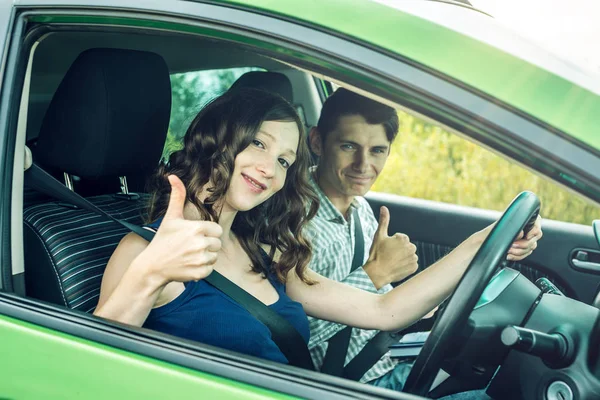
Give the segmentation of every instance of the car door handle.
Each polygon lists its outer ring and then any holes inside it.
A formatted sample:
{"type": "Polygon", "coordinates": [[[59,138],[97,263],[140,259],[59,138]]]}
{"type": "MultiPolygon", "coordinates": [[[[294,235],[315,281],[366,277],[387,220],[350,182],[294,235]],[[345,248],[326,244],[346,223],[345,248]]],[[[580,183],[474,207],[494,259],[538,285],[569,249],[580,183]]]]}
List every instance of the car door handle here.
{"type": "Polygon", "coordinates": [[[591,250],[587,249],[576,249],[571,252],[571,256],[570,260],[572,268],[586,272],[591,272],[600,273],[600,251],[591,250]]]}

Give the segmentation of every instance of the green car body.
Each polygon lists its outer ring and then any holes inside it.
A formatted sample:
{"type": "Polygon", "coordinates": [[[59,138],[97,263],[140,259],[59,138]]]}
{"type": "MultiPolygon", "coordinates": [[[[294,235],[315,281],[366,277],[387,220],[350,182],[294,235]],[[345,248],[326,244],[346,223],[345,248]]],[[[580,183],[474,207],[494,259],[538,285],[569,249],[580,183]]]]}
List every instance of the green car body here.
{"type": "MultiPolygon", "coordinates": [[[[589,167],[599,165],[600,85],[583,73],[561,64],[541,51],[528,57],[519,57],[531,48],[509,35],[480,38],[475,35],[492,18],[462,5],[432,2],[422,9],[415,0],[393,8],[380,3],[364,0],[315,0],[293,1],[247,0],[192,2],[124,1],[121,5],[89,1],[20,1],[0,0],[0,90],[0,131],[4,137],[15,130],[14,99],[19,99],[23,73],[17,72],[27,58],[21,50],[24,17],[34,23],[61,24],[124,25],[205,35],[258,47],[270,54],[278,53],[306,68],[340,80],[398,104],[403,104],[466,134],[595,201],[600,201],[600,179],[589,167]],[[510,124],[500,126],[505,117],[496,112],[497,121],[485,122],[471,118],[473,114],[459,112],[447,99],[424,95],[427,82],[417,88],[403,83],[403,71],[392,72],[397,65],[385,65],[393,60],[408,71],[450,85],[450,91],[461,91],[504,109],[586,153],[587,157],[549,158],[549,148],[541,149],[528,159],[518,148],[511,148],[516,136],[526,141],[529,131],[519,131],[510,124]],[[272,33],[274,40],[268,41],[271,26],[255,35],[246,35],[236,28],[237,18],[228,25],[219,20],[233,11],[298,28],[299,33],[314,32],[316,41],[308,47],[308,37],[283,37],[280,31],[272,33]],[[457,21],[440,22],[440,15],[425,15],[435,6],[454,8],[473,17],[474,29],[459,29],[457,21]],[[338,41],[382,57],[373,68],[370,59],[333,54],[319,40],[338,41]],[[222,12],[216,16],[207,15],[205,24],[195,24],[204,6],[222,12]],[[221,25],[223,29],[211,29],[211,24],[221,25]]],[[[193,344],[131,331],[128,327],[101,321],[81,313],[61,314],[59,309],[12,295],[6,282],[6,269],[11,260],[9,235],[10,197],[4,196],[2,210],[2,260],[4,284],[0,299],[0,398],[18,399],[117,398],[203,398],[236,399],[310,397],[389,397],[394,395],[336,380],[327,382],[316,373],[282,372],[272,365],[263,366],[258,359],[238,363],[234,355],[199,351],[193,344]]],[[[3,140],[1,147],[3,168],[10,173],[13,163],[14,142],[3,140]]],[[[470,98],[460,97],[467,105],[470,98]]]]}

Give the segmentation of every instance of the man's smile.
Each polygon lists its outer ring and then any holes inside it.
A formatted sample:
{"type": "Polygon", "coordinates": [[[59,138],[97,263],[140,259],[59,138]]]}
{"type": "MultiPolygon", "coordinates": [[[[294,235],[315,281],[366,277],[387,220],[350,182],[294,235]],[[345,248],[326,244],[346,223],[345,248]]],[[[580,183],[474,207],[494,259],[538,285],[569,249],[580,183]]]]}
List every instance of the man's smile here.
{"type": "Polygon", "coordinates": [[[353,181],[361,183],[365,183],[370,181],[374,178],[371,176],[366,176],[354,175],[350,175],[346,174],[345,176],[349,179],[353,181]]]}

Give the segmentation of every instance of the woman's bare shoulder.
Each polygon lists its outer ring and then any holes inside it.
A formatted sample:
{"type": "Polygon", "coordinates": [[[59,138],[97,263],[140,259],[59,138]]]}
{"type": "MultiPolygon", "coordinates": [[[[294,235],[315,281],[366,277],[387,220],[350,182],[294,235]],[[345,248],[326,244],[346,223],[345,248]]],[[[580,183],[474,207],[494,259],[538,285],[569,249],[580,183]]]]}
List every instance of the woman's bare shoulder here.
{"type": "Polygon", "coordinates": [[[144,251],[149,244],[149,242],[133,232],[124,236],[111,256],[104,273],[102,280],[100,297],[99,301],[99,305],[103,304],[112,293],[135,258],[144,251]]]}
{"type": "Polygon", "coordinates": [[[149,242],[134,232],[130,232],[122,238],[112,255],[107,266],[107,273],[109,268],[115,268],[124,272],[128,268],[132,261],[148,247],[149,242]]]}
{"type": "Polygon", "coordinates": [[[137,251],[141,252],[149,245],[148,241],[137,234],[133,232],[130,232],[124,236],[119,243],[117,247],[117,250],[121,249],[123,251],[137,251]]]}

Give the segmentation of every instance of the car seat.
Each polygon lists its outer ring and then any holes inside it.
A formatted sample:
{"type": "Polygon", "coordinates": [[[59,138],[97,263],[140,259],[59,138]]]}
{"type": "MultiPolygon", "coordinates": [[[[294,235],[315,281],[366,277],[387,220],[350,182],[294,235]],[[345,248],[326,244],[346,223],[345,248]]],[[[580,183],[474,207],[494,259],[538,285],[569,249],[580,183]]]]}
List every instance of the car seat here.
{"type": "MultiPolygon", "coordinates": [[[[79,55],[66,74],[58,88],[45,115],[34,152],[34,161],[49,171],[64,173],[66,185],[72,187],[74,176],[89,185],[113,179],[122,187],[121,193],[94,196],[87,199],[114,217],[136,224],[142,224],[147,194],[128,193],[126,181],[128,175],[147,175],[155,169],[160,159],[168,128],[171,104],[171,93],[168,67],[160,56],[151,52],[117,49],[90,49],[79,55]]],[[[24,218],[25,283],[27,296],[91,313],[97,305],[103,272],[112,253],[123,236],[128,232],[126,228],[97,214],[54,200],[25,205],[24,218]]]]}

